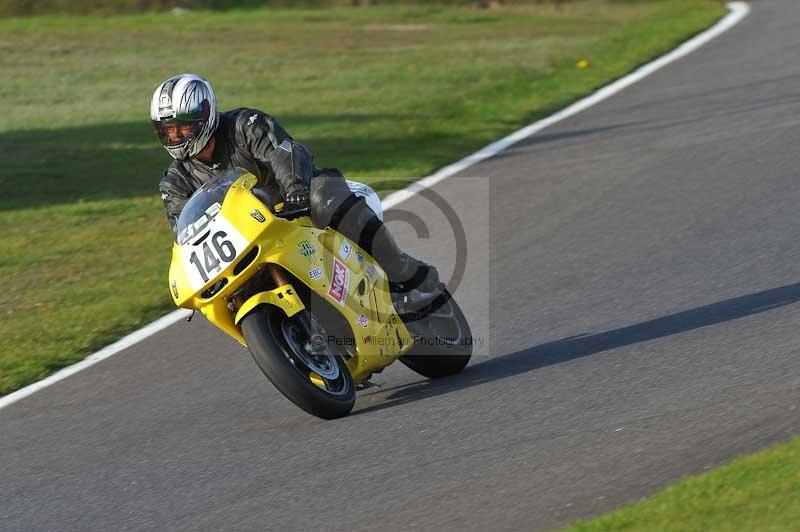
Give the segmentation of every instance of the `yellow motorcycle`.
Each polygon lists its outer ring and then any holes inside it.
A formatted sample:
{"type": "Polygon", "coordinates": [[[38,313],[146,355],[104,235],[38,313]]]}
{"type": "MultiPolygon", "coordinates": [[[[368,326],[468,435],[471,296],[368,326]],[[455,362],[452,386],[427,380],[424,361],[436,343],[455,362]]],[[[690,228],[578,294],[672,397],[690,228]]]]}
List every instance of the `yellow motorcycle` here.
{"type": "Polygon", "coordinates": [[[471,330],[461,310],[447,290],[424,308],[410,313],[396,307],[395,289],[378,263],[352,241],[331,228],[317,229],[311,222],[308,209],[288,210],[281,203],[274,204],[251,173],[234,173],[204,185],[188,200],[178,220],[169,275],[170,292],[177,306],[200,311],[211,323],[246,346],[264,374],[283,395],[308,413],[328,420],[346,415],[353,409],[357,389],[370,385],[368,379],[398,359],[417,372],[432,379],[459,373],[467,364],[472,353],[471,330]]]}

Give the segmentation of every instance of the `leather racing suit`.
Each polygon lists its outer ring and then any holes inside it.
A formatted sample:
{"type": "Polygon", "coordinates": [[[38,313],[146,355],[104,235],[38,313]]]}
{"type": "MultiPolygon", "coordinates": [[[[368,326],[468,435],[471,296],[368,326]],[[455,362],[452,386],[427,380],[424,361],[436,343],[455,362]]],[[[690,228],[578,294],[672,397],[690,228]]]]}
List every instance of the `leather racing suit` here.
{"type": "Polygon", "coordinates": [[[424,291],[434,291],[439,282],[435,269],[401,251],[389,231],[362,198],[353,194],[340,171],[334,168],[320,169],[314,165],[313,155],[307,147],[295,141],[273,117],[258,110],[247,108],[239,108],[219,114],[219,123],[214,135],[215,143],[211,162],[205,162],[196,158],[186,161],[174,160],[162,178],[159,188],[169,223],[174,232],[180,212],[191,195],[203,184],[221,177],[234,168],[244,168],[258,177],[260,186],[276,201],[299,189],[309,190],[309,205],[313,223],[320,228],[331,226],[356,242],[379,262],[392,282],[404,284],[406,289],[417,288],[424,291]]]}

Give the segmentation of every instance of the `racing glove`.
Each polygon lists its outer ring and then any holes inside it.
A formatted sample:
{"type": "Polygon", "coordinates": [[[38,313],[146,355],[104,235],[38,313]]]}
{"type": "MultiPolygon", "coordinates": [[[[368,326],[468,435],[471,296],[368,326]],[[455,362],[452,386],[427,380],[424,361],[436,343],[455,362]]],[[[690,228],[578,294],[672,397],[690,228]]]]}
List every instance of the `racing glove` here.
{"type": "Polygon", "coordinates": [[[285,191],[285,200],[288,206],[293,209],[305,208],[309,206],[309,191],[307,187],[300,183],[294,183],[285,191]]]}

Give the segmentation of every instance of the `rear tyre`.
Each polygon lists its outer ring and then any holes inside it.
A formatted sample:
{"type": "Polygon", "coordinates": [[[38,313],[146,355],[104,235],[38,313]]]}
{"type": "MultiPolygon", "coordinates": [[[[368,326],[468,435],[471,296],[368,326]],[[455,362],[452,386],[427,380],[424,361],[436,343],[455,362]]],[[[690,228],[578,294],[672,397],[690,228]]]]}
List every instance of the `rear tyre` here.
{"type": "Polygon", "coordinates": [[[415,344],[408,354],[400,357],[400,361],[415,372],[430,378],[438,378],[450,376],[461,372],[469,362],[472,352],[472,339],[471,330],[465,316],[449,292],[445,290],[430,306],[433,310],[405,321],[407,328],[415,338],[415,344]]]}
{"type": "Polygon", "coordinates": [[[243,318],[241,324],[243,335],[253,359],[272,384],[285,396],[296,405],[307,412],[323,419],[333,419],[345,416],[352,410],[356,398],[355,387],[348,369],[341,356],[334,354],[329,347],[320,353],[310,354],[304,349],[305,339],[296,319],[287,316],[279,309],[270,305],[260,305],[243,318]]]}

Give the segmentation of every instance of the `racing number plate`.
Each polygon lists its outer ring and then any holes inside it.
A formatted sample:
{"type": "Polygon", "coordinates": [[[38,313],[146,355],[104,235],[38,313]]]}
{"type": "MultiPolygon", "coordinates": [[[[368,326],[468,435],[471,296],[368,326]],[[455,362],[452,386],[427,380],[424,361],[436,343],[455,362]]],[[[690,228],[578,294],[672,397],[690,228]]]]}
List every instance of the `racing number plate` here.
{"type": "Polygon", "coordinates": [[[219,214],[208,224],[209,230],[208,235],[201,241],[182,245],[181,250],[184,266],[189,278],[190,285],[194,291],[198,291],[206,284],[217,276],[231,263],[237,259],[247,247],[249,243],[223,215],[219,214]]]}

